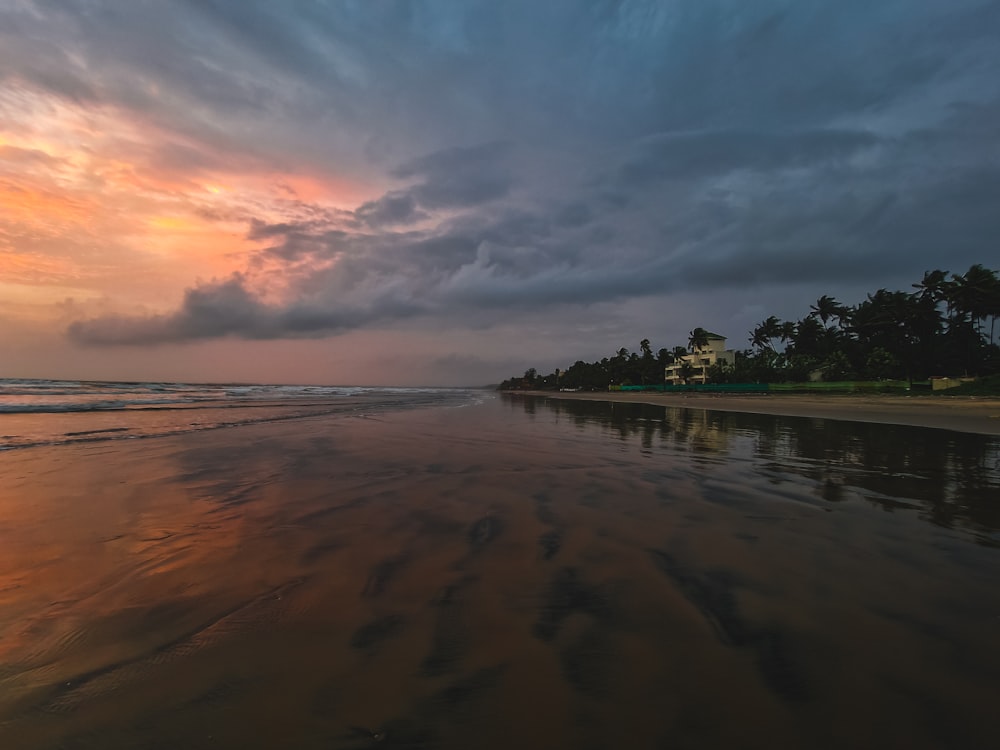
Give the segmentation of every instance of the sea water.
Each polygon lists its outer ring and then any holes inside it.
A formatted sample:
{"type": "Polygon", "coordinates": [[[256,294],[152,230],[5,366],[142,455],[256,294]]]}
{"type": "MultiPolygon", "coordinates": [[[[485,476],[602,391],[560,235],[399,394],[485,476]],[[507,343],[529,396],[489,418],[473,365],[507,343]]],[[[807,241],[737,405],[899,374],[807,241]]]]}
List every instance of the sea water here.
{"type": "Polygon", "coordinates": [[[260,422],[344,413],[365,413],[388,408],[410,408],[418,406],[469,403],[482,396],[478,392],[465,389],[373,387],[347,386],[77,381],[26,379],[0,379],[0,450],[43,445],[151,437],[260,422]]]}

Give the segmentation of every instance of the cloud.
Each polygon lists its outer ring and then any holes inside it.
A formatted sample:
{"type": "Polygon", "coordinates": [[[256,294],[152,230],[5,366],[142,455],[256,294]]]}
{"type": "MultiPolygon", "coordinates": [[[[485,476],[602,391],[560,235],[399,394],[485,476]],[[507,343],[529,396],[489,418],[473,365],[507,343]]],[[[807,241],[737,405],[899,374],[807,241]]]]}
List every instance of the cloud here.
{"type": "Polygon", "coordinates": [[[236,335],[258,337],[274,325],[274,314],[246,289],[242,276],[235,276],[228,280],[195,287],[186,292],[181,309],[172,315],[134,316],[109,315],[71,324],[68,330],[70,338],[79,343],[109,345],[156,344],[175,341],[236,335]]]}
{"type": "Polygon", "coordinates": [[[795,132],[736,131],[712,131],[657,134],[644,139],[633,149],[635,153],[618,170],[618,181],[625,186],[643,186],[657,180],[703,178],[743,169],[767,171],[780,169],[809,168],[849,158],[863,148],[876,146],[879,138],[868,132],[840,130],[812,130],[795,132]]]}
{"type": "MultiPolygon", "coordinates": [[[[308,177],[324,185],[353,180],[370,188],[348,199],[332,190],[298,191],[279,200],[261,191],[187,201],[245,243],[245,253],[212,283],[189,283],[176,309],[153,316],[109,314],[75,323],[69,333],[78,343],[134,345],[226,337],[247,339],[321,337],[386,326],[428,332],[547,320],[566,347],[591,343],[580,322],[597,309],[630,309],[692,295],[679,328],[689,331],[701,317],[738,318],[734,289],[766,290],[771,300],[807,286],[818,294],[912,282],[931,267],[963,267],[992,258],[1000,180],[985,155],[1000,149],[995,123],[1000,112],[1000,4],[977,1],[886,0],[718,2],[452,2],[293,4],[203,0],[165,4],[17,3],[0,11],[0,115],[33,136],[24,101],[79,108],[132,126],[100,135],[105,152],[126,155],[140,175],[172,175],[171,192],[155,196],[158,206],[215,172],[277,188],[276,174],[308,177]]],[[[0,151],[5,170],[56,170],[35,147],[0,151]]]]}
{"type": "Polygon", "coordinates": [[[367,202],[359,207],[355,212],[356,217],[365,224],[373,228],[392,225],[409,224],[427,218],[427,214],[418,209],[416,199],[412,193],[403,191],[393,191],[374,201],[367,202]]]}
{"type": "MultiPolygon", "coordinates": [[[[262,276],[272,275],[283,289],[283,300],[264,305],[243,276],[190,289],[178,313],[163,317],[95,319],[70,328],[75,340],[91,344],[136,344],[226,336],[250,338],[321,337],[366,327],[404,322],[427,330],[453,325],[482,326],[492,320],[530,317],[569,306],[584,310],[604,303],[683,292],[735,289],[749,285],[854,284],[899,273],[899,261],[893,254],[872,252],[875,248],[905,245],[918,264],[937,265],[934,242],[959,229],[957,221],[982,224],[987,196],[1000,195],[996,176],[984,169],[948,190],[930,186],[910,195],[870,177],[873,165],[851,166],[852,155],[881,145],[863,133],[806,134],[784,145],[769,137],[738,138],[727,159],[682,161],[679,171],[619,183],[631,198],[624,203],[597,213],[589,207],[600,201],[604,185],[589,178],[568,187],[557,200],[532,200],[527,208],[486,204],[454,208],[437,219],[421,212],[422,228],[398,231],[420,211],[409,193],[393,191],[353,212],[367,231],[333,228],[336,221],[253,223],[250,238],[272,242],[257,254],[271,264],[262,276]],[[934,215],[930,200],[949,216],[916,240],[909,231],[934,215]],[[819,175],[822,188],[804,187],[819,175]]],[[[666,155],[691,152],[676,146],[690,139],[672,139],[655,168],[672,163],[666,155]]],[[[432,168],[408,166],[393,175],[432,175],[439,162],[432,168]]],[[[621,176],[635,162],[634,149],[620,165],[604,171],[621,176]]],[[[714,137],[692,141],[707,155],[718,141],[714,137]]],[[[973,257],[978,243],[956,245],[973,257]]]]}
{"type": "Polygon", "coordinates": [[[32,165],[51,166],[59,164],[60,160],[41,150],[21,148],[10,145],[0,145],[0,164],[6,163],[12,165],[32,165]]]}
{"type": "Polygon", "coordinates": [[[510,143],[494,142],[466,148],[452,148],[436,152],[411,161],[393,170],[392,175],[398,178],[420,178],[420,183],[409,189],[409,196],[419,205],[428,209],[466,208],[499,199],[509,194],[514,178],[506,163],[512,152],[510,143]]]}
{"type": "Polygon", "coordinates": [[[90,345],[150,345],[226,337],[261,339],[317,337],[352,329],[387,315],[400,315],[413,310],[385,299],[381,306],[317,305],[299,302],[283,306],[268,304],[249,288],[246,279],[239,274],[229,279],[202,284],[188,290],[179,311],[166,315],[132,316],[110,315],[72,323],[67,331],[74,342],[90,345]]]}

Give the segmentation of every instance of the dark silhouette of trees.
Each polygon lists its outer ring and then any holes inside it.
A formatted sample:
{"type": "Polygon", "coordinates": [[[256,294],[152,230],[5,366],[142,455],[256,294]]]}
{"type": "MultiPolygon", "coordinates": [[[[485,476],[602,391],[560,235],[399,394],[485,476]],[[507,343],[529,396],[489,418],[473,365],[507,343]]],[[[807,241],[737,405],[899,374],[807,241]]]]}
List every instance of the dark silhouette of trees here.
{"type": "MultiPolygon", "coordinates": [[[[1000,348],[997,344],[997,319],[1000,315],[1000,279],[997,272],[977,263],[961,275],[938,269],[926,271],[921,281],[911,285],[913,292],[878,289],[854,306],[844,305],[830,295],[821,296],[800,321],[783,321],[772,315],[756,325],[749,335],[750,349],[736,352],[734,364],[710,367],[709,382],[793,382],[820,378],[830,381],[858,379],[924,381],[932,375],[987,375],[1000,372],[1000,348]]],[[[648,338],[640,340],[638,353],[622,347],[612,356],[593,363],[578,361],[564,371],[541,377],[533,367],[522,377],[503,381],[502,388],[559,388],[603,390],[610,385],[661,386],[665,368],[709,344],[709,332],[699,326],[689,332],[687,344],[654,350],[648,338]]]]}
{"type": "Polygon", "coordinates": [[[811,305],[810,317],[818,317],[824,326],[832,319],[840,320],[843,319],[847,311],[846,307],[838,303],[835,298],[823,294],[817,301],[816,305],[811,305]]]}
{"type": "Polygon", "coordinates": [[[705,329],[701,327],[697,327],[689,333],[688,347],[689,351],[694,352],[707,347],[709,339],[708,338],[709,332],[705,329]]]}

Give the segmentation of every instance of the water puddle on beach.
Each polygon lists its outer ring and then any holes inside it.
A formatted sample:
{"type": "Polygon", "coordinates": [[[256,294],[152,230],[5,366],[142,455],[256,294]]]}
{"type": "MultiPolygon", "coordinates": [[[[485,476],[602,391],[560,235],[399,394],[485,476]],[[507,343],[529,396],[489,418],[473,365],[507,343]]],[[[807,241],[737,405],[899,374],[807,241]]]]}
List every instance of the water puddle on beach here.
{"type": "Polygon", "coordinates": [[[595,402],[498,397],[480,405],[279,422],[145,440],[41,447],[0,454],[0,748],[153,748],[202,747],[375,748],[996,747],[994,711],[1000,695],[1000,448],[997,438],[937,430],[595,402]]]}

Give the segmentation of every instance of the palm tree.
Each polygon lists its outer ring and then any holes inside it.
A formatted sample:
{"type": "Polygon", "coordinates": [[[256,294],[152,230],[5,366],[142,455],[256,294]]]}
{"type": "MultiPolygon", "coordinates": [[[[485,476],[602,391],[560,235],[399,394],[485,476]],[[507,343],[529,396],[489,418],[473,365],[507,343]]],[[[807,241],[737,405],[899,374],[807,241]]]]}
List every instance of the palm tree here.
{"type": "Polygon", "coordinates": [[[823,295],[818,299],[816,304],[810,306],[811,310],[809,317],[819,317],[821,321],[825,326],[829,320],[835,318],[840,320],[846,309],[844,306],[839,304],[836,299],[827,295],[823,295]]]}
{"type": "Polygon", "coordinates": [[[949,317],[948,334],[960,348],[964,342],[967,373],[977,371],[985,354],[984,345],[983,323],[987,316],[991,318],[990,344],[992,345],[997,312],[1000,308],[1000,283],[995,272],[985,268],[980,264],[974,264],[964,275],[953,274],[947,288],[946,301],[954,314],[949,317]]]}
{"type": "Polygon", "coordinates": [[[981,334],[982,326],[981,321],[990,316],[990,298],[994,288],[998,281],[995,272],[984,268],[980,263],[970,267],[964,276],[954,276],[959,299],[964,303],[966,310],[972,317],[977,329],[981,334]]]}
{"type": "Polygon", "coordinates": [[[991,347],[994,343],[994,331],[997,318],[1000,317],[1000,279],[994,273],[994,277],[987,290],[984,309],[991,319],[990,332],[990,341],[991,347]]]}
{"type": "Polygon", "coordinates": [[[759,324],[755,328],[751,333],[750,343],[755,348],[762,350],[766,348],[774,351],[772,340],[781,336],[782,330],[781,321],[774,316],[770,316],[769,318],[759,324]]]}
{"type": "Polygon", "coordinates": [[[920,291],[914,293],[921,297],[926,297],[938,302],[945,298],[945,292],[947,285],[947,272],[939,269],[931,271],[925,271],[923,279],[920,283],[910,285],[920,291]]]}
{"type": "Polygon", "coordinates": [[[690,361],[684,360],[681,365],[679,374],[685,385],[689,384],[691,378],[694,372],[694,368],[690,361]]]}
{"type": "Polygon", "coordinates": [[[883,288],[873,293],[869,293],[866,300],[852,310],[850,331],[858,336],[860,341],[867,342],[886,334],[895,327],[895,320],[892,310],[894,303],[891,292],[883,288]]]}
{"type": "Polygon", "coordinates": [[[807,355],[823,358],[828,353],[824,347],[827,337],[827,330],[817,321],[815,316],[811,314],[795,324],[795,332],[793,342],[793,353],[800,355],[807,355]]]}
{"type": "Polygon", "coordinates": [[[621,385],[628,377],[628,371],[630,354],[628,348],[622,347],[617,352],[610,360],[610,367],[609,371],[610,375],[611,383],[621,385]]]}
{"type": "Polygon", "coordinates": [[[770,341],[765,332],[765,330],[762,326],[758,325],[754,330],[750,332],[749,342],[753,348],[759,351],[764,349],[770,347],[770,341]]]}
{"type": "Polygon", "coordinates": [[[709,334],[708,331],[701,327],[697,327],[689,333],[688,349],[692,352],[702,349],[707,348],[709,339],[708,338],[709,334]]]}

